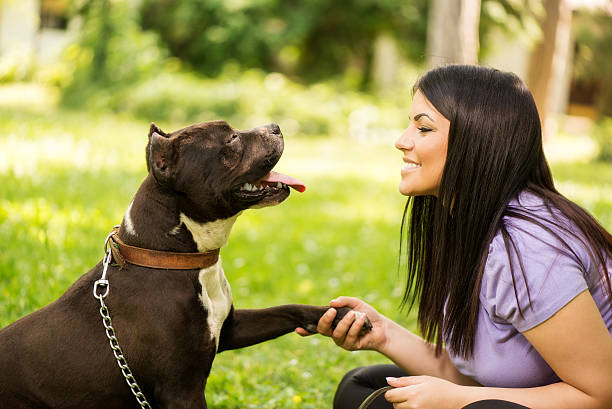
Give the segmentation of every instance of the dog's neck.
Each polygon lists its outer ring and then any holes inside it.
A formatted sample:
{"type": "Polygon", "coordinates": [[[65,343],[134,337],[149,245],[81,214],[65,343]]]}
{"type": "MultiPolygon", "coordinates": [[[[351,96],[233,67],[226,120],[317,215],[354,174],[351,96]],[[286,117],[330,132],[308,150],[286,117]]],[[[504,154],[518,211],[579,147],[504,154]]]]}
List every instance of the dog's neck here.
{"type": "Polygon", "coordinates": [[[176,195],[172,192],[164,191],[150,175],[143,182],[126,212],[123,219],[120,230],[120,237],[125,243],[133,246],[163,251],[186,252],[202,252],[220,248],[226,244],[232,227],[238,215],[225,219],[221,219],[210,222],[200,223],[180,212],[176,195]]]}

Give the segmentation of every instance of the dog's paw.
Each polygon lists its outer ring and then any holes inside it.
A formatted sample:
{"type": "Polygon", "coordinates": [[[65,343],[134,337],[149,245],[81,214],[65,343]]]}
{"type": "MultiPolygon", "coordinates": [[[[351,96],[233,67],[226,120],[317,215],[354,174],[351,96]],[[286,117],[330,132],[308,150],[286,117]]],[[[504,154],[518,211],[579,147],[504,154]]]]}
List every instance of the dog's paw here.
{"type": "MultiPolygon", "coordinates": [[[[332,328],[334,328],[334,330],[342,318],[346,316],[349,312],[353,311],[356,315],[357,318],[365,313],[353,310],[347,307],[340,307],[336,308],[337,312],[332,324],[332,328]]],[[[360,331],[359,335],[362,336],[368,332],[372,330],[372,324],[367,316],[366,319],[360,331]]]]}
{"type": "Polygon", "coordinates": [[[317,326],[317,324],[307,324],[302,327],[311,334],[315,334],[318,333],[317,326]]]}

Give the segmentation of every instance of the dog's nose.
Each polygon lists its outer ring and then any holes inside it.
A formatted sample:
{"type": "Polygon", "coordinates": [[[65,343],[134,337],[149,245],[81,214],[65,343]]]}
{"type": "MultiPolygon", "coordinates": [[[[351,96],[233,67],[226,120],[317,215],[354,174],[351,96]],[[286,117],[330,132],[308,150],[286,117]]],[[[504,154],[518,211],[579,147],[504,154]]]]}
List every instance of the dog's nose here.
{"type": "Polygon", "coordinates": [[[280,128],[277,124],[273,123],[267,126],[269,130],[272,134],[276,134],[277,135],[281,134],[281,132],[280,128]]]}

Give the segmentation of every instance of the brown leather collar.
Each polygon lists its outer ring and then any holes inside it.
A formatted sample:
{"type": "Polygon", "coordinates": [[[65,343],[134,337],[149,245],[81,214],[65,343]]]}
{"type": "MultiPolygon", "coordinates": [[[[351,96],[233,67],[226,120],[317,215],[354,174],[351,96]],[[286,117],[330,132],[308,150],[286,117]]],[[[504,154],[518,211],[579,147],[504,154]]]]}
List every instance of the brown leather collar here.
{"type": "Polygon", "coordinates": [[[107,243],[110,247],[113,258],[118,265],[122,269],[126,268],[126,263],[132,264],[144,267],[162,269],[182,270],[191,269],[201,269],[209,267],[217,263],[219,256],[219,249],[201,253],[184,253],[160,251],[141,248],[128,245],[121,241],[118,236],[119,228],[115,227],[108,237],[107,243]]]}

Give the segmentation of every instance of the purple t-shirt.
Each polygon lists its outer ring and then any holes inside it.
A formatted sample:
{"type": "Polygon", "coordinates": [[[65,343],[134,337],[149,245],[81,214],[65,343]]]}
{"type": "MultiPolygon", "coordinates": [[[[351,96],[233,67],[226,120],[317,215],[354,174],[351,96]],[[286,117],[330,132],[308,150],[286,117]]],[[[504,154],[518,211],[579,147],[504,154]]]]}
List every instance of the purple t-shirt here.
{"type": "MultiPolygon", "coordinates": [[[[507,252],[500,232],[492,239],[481,285],[479,315],[473,356],[467,361],[449,350],[451,360],[460,372],[473,378],[484,386],[497,387],[533,387],[554,383],[560,380],[551,368],[522,334],[548,319],[584,290],[589,290],[612,336],[612,306],[606,295],[605,283],[596,270],[597,265],[581,240],[557,228],[551,223],[545,223],[569,244],[576,257],[570,252],[557,250],[554,246],[564,249],[559,241],[545,229],[531,222],[513,218],[506,218],[508,230],[517,245],[522,262],[531,300],[531,308],[519,262],[514,254],[514,275],[518,297],[523,315],[519,314],[507,252]]],[[[524,192],[508,205],[547,220],[552,220],[552,215],[541,199],[532,193],[524,192]]],[[[612,264],[609,259],[607,267],[608,276],[612,271],[612,264]]],[[[577,233],[570,223],[566,221],[564,225],[577,233]]],[[[554,212],[561,217],[559,211],[554,212]]]]}

